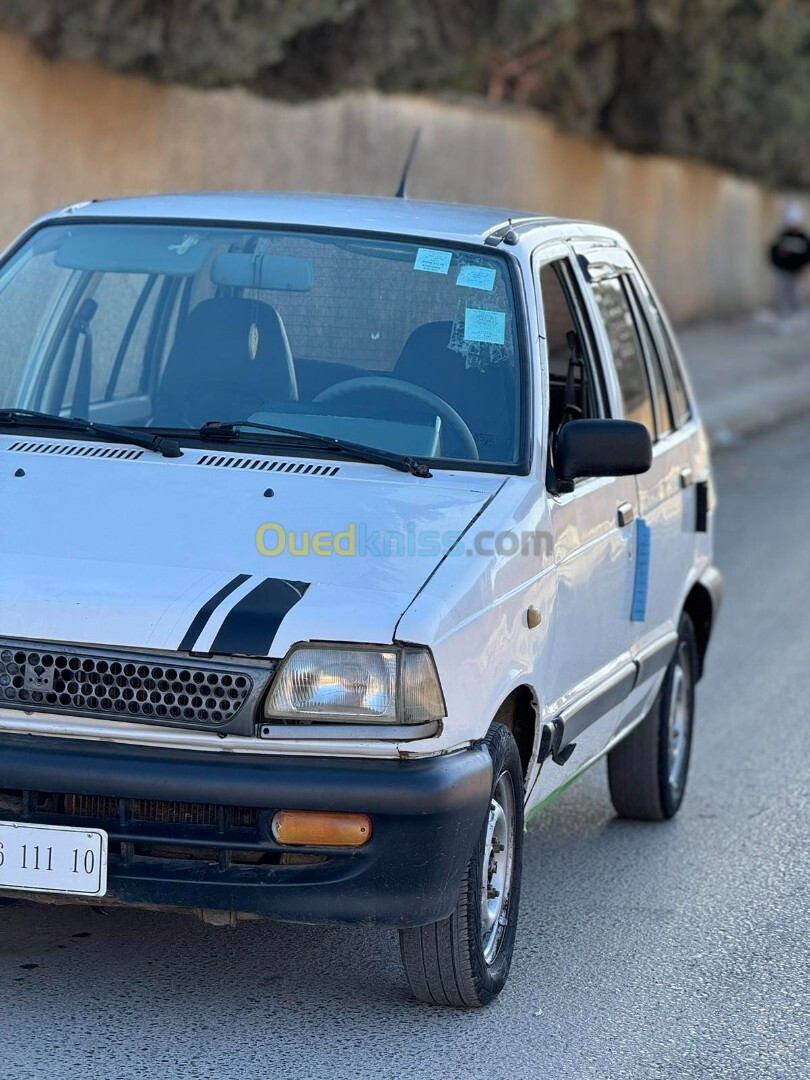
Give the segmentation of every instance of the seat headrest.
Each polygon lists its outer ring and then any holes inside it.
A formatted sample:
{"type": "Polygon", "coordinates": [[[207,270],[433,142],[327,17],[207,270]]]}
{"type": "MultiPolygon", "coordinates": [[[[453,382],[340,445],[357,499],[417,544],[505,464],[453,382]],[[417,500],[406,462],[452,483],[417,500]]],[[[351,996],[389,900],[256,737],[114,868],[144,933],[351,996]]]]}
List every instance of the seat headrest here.
{"type": "MultiPolygon", "coordinates": [[[[514,398],[514,372],[512,366],[501,362],[469,366],[464,354],[450,347],[454,326],[453,320],[425,323],[412,331],[405,343],[393,373],[398,378],[416,383],[435,393],[453,407],[467,423],[481,452],[496,454],[512,454],[514,398]]],[[[458,452],[452,433],[448,433],[448,453],[458,452]]],[[[489,359],[490,347],[481,343],[481,358],[489,359]]]]}
{"type": "MultiPolygon", "coordinates": [[[[452,320],[427,323],[413,330],[406,341],[396,365],[395,374],[400,378],[407,380],[434,365],[436,357],[449,348],[453,325],[452,320]]],[[[413,380],[419,382],[418,378],[413,380]]]]}
{"type": "Polygon", "coordinates": [[[240,388],[238,404],[242,416],[256,411],[268,402],[296,400],[298,395],[293,359],[283,322],[277,311],[267,303],[239,297],[218,297],[203,301],[194,308],[180,326],[163,375],[156,414],[163,423],[171,423],[166,417],[177,412],[183,402],[205,401],[206,411],[210,409],[222,387],[240,388]]]}
{"type": "MultiPolygon", "coordinates": [[[[454,323],[448,320],[427,323],[414,329],[406,340],[395,368],[395,373],[398,377],[419,382],[427,378],[431,383],[437,377],[444,382],[442,372],[434,370],[438,361],[445,366],[449,364],[454,373],[459,369],[466,370],[468,366],[464,353],[450,347],[454,323]]],[[[482,361],[488,359],[494,346],[479,342],[478,347],[482,361]]],[[[471,365],[471,369],[478,370],[482,374],[496,366],[485,362],[471,365]]]]}

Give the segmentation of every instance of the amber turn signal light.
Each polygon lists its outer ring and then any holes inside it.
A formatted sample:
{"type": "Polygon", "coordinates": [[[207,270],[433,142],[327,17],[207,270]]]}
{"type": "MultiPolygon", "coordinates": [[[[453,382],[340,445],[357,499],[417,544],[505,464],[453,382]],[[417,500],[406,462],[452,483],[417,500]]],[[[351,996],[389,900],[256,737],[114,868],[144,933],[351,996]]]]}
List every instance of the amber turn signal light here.
{"type": "Polygon", "coordinates": [[[272,823],[272,833],[278,843],[286,845],[328,847],[360,847],[368,842],[372,834],[372,823],[370,818],[363,814],[283,810],[275,814],[272,823]]]}

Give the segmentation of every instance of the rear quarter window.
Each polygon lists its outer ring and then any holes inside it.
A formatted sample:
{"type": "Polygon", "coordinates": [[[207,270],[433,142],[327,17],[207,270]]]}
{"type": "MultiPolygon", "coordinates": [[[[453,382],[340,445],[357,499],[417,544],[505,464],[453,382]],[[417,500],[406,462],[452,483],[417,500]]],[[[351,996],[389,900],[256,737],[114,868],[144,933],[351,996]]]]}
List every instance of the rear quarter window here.
{"type": "Polygon", "coordinates": [[[643,348],[629,302],[620,277],[613,277],[606,280],[593,282],[591,287],[605,327],[620,388],[625,419],[645,424],[652,439],[656,438],[655,414],[643,348]]]}
{"type": "Polygon", "coordinates": [[[659,307],[640,273],[633,276],[644,306],[645,314],[649,314],[655,333],[663,351],[662,360],[667,370],[673,397],[672,402],[676,426],[681,426],[691,418],[692,412],[687,392],[684,374],[674,341],[659,307]]]}

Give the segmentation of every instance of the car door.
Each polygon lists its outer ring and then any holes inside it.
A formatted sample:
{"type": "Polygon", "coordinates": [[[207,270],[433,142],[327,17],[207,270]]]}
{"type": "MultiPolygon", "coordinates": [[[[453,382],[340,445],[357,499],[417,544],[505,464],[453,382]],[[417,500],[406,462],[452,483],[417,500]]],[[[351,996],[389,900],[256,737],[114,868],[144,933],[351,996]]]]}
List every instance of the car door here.
{"type": "Polygon", "coordinates": [[[652,314],[649,297],[636,270],[627,275],[626,283],[644,348],[655,407],[656,433],[651,470],[637,477],[640,513],[650,528],[653,549],[660,556],[650,568],[646,620],[637,626],[636,651],[640,666],[638,681],[638,705],[643,709],[651,692],[657,691],[662,672],[671,657],[676,642],[679,618],[696,553],[697,493],[693,448],[695,424],[683,423],[683,403],[669,363],[665,361],[664,343],[656,329],[661,327],[652,314]]]}
{"type": "Polygon", "coordinates": [[[635,721],[648,707],[677,642],[677,624],[685,586],[694,558],[694,493],[689,432],[676,426],[671,389],[664,368],[659,343],[636,269],[628,254],[616,248],[606,252],[590,252],[588,259],[590,287],[610,342],[623,416],[646,425],[654,445],[651,469],[635,478],[638,512],[636,578],[631,616],[632,654],[639,666],[636,684],[620,719],[620,727],[635,721]]]}
{"type": "Polygon", "coordinates": [[[630,654],[633,640],[630,617],[633,594],[634,541],[637,492],[634,477],[581,478],[565,489],[556,483],[553,473],[554,438],[562,426],[574,419],[608,417],[614,412],[610,391],[603,374],[600,343],[583,297],[584,282],[567,246],[541,247],[533,262],[548,375],[545,404],[549,411],[550,457],[547,498],[557,577],[557,594],[547,656],[540,681],[546,701],[545,715],[565,725],[560,760],[542,769],[531,803],[546,797],[607,744],[636,675],[630,654]]]}

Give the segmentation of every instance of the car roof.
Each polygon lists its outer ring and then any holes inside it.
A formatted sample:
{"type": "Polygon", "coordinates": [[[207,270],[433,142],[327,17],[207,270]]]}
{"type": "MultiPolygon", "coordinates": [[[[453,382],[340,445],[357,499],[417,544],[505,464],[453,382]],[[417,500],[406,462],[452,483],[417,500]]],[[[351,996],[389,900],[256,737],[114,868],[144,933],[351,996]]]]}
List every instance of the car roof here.
{"type": "Polygon", "coordinates": [[[103,200],[77,204],[59,211],[56,216],[68,214],[89,218],[162,219],[306,226],[433,237],[480,244],[493,232],[512,223],[517,230],[564,224],[564,219],[494,207],[424,201],[387,197],[367,197],[298,193],[224,192],[159,195],[103,200]]]}

